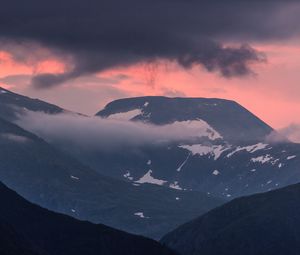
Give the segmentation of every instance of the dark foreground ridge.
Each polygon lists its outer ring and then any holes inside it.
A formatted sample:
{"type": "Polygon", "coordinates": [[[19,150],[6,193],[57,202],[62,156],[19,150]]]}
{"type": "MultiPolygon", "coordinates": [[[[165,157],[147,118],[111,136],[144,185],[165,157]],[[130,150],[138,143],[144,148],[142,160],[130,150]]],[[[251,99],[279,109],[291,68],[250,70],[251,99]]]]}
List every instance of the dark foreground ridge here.
{"type": "Polygon", "coordinates": [[[300,250],[300,184],[296,184],[282,189],[261,194],[236,199],[226,204],[211,211],[197,219],[185,224],[164,237],[161,242],[172,248],[183,255],[210,255],[214,254],[231,255],[272,255],[277,254],[294,255],[298,255],[300,250]]]}
{"type": "Polygon", "coordinates": [[[0,254],[3,255],[94,255],[142,255],[140,254],[151,255],[155,254],[162,255],[173,255],[173,252],[154,241],[146,238],[133,235],[107,227],[103,225],[95,225],[91,223],[77,220],[65,215],[52,212],[30,203],[0,183],[0,199],[1,203],[0,212],[0,254]]]}

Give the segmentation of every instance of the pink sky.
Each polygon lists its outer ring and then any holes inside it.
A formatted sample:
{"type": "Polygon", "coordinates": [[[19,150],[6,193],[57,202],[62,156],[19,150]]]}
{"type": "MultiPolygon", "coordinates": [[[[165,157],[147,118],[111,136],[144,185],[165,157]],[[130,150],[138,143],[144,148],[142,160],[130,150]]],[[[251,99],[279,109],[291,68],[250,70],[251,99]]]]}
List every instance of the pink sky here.
{"type": "MultiPolygon", "coordinates": [[[[46,90],[38,90],[31,88],[26,79],[22,82],[0,82],[1,86],[32,97],[37,97],[69,109],[88,114],[93,114],[103,107],[106,103],[114,99],[133,96],[155,95],[223,98],[235,100],[269,124],[275,128],[281,128],[293,123],[300,123],[300,47],[293,44],[268,44],[264,45],[254,45],[254,47],[266,53],[269,62],[252,66],[257,75],[253,77],[228,79],[220,77],[214,73],[209,73],[197,66],[189,70],[184,70],[173,63],[142,64],[130,67],[111,70],[97,74],[102,80],[92,80],[87,77],[77,79],[58,87],[46,90]],[[127,75],[128,79],[123,79],[115,83],[108,83],[104,80],[121,75],[127,75]]],[[[55,59],[50,59],[30,64],[16,63],[6,52],[0,52],[0,77],[15,75],[30,75],[45,72],[57,73],[64,69],[64,65],[55,59]]]]}

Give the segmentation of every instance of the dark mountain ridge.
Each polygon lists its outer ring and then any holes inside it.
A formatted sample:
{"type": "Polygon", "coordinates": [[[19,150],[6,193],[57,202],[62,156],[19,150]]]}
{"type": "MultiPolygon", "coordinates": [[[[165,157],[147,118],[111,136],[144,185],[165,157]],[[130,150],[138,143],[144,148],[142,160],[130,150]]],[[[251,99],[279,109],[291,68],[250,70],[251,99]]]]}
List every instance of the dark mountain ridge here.
{"type": "Polygon", "coordinates": [[[45,102],[38,99],[34,99],[14,93],[10,91],[0,87],[0,117],[1,117],[8,120],[14,120],[16,119],[18,114],[21,114],[24,110],[37,111],[43,112],[51,114],[55,114],[64,112],[65,110],[55,105],[48,103],[45,102]]]}
{"type": "Polygon", "coordinates": [[[296,184],[284,188],[269,192],[236,199],[207,213],[192,221],[181,226],[164,237],[161,242],[174,249],[183,255],[194,255],[198,254],[209,255],[216,254],[229,255],[238,255],[242,254],[247,255],[269,255],[278,254],[295,255],[299,254],[300,246],[300,184],[296,184]]]}
{"type": "Polygon", "coordinates": [[[30,203],[0,183],[0,199],[1,203],[0,212],[0,247],[1,255],[83,255],[81,254],[90,255],[97,254],[106,255],[129,254],[127,255],[151,254],[172,255],[174,253],[156,242],[149,239],[133,235],[107,227],[103,225],[95,225],[91,223],[77,220],[65,215],[52,212],[30,203]]]}

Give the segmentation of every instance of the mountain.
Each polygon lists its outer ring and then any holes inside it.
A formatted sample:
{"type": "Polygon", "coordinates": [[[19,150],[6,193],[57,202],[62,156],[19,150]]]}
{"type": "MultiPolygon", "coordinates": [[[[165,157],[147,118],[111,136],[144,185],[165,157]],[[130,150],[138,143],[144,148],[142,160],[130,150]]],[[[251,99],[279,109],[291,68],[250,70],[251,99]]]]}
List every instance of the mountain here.
{"type": "Polygon", "coordinates": [[[300,145],[285,141],[276,144],[270,140],[266,139],[270,134],[276,135],[275,131],[269,126],[236,102],[220,99],[194,98],[139,97],[117,100],[110,103],[96,115],[108,119],[114,119],[136,121],[153,124],[157,126],[170,125],[182,125],[179,127],[188,127],[199,130],[193,142],[189,140],[143,147],[138,150],[129,150],[116,152],[112,155],[107,155],[96,151],[92,154],[86,155],[77,155],[81,160],[103,174],[122,179],[128,179],[133,182],[139,182],[147,177],[160,180],[162,185],[179,189],[199,191],[225,199],[230,199],[241,196],[275,189],[300,182],[300,173],[298,169],[300,165],[300,145]]]}
{"type": "Polygon", "coordinates": [[[30,203],[0,183],[0,198],[1,202],[0,213],[0,255],[91,255],[95,254],[108,255],[127,255],[151,254],[172,255],[174,253],[156,242],[146,238],[133,235],[107,227],[103,225],[95,225],[91,223],[77,220],[65,215],[52,212],[30,203]]]}
{"type": "Polygon", "coordinates": [[[24,238],[19,236],[16,232],[12,227],[5,223],[1,222],[0,225],[0,254],[5,255],[39,255],[35,252],[34,252],[32,248],[28,242],[24,240],[24,238]]]}
{"type": "Polygon", "coordinates": [[[64,112],[65,110],[55,105],[47,103],[38,99],[34,99],[14,93],[10,91],[0,87],[0,117],[9,120],[13,120],[17,118],[18,114],[22,114],[25,110],[36,111],[43,112],[51,114],[55,114],[64,112]]]}
{"type": "Polygon", "coordinates": [[[254,255],[271,255],[276,254],[295,255],[299,254],[300,248],[300,183],[278,190],[236,199],[222,206],[217,208],[194,220],[181,226],[164,237],[161,242],[174,249],[183,255],[197,255],[195,254],[210,255],[218,254],[227,255],[254,255]]]}
{"type": "Polygon", "coordinates": [[[0,118],[0,181],[30,201],[52,210],[70,215],[76,218],[104,224],[133,233],[141,234],[154,238],[158,238],[177,226],[222,203],[223,201],[199,192],[181,191],[153,185],[139,185],[104,176],[85,166],[75,159],[54,148],[43,140],[31,133],[7,121],[0,118]]]}
{"type": "MultiPolygon", "coordinates": [[[[63,150],[101,174],[143,186],[148,182],[181,190],[199,191],[206,194],[223,199],[231,199],[243,195],[267,191],[300,182],[300,174],[297,170],[300,164],[300,145],[288,142],[272,143],[265,138],[271,133],[275,134],[274,130],[243,107],[235,102],[221,99],[191,98],[140,97],[116,100],[110,103],[96,115],[103,118],[139,121],[159,126],[167,125],[180,125],[175,128],[187,127],[193,130],[198,130],[194,140],[149,145],[136,148],[127,148],[108,153],[101,151],[95,151],[70,148],[66,147],[62,148],[61,144],[52,144],[63,150]]],[[[6,116],[10,116],[7,109],[25,109],[33,111],[40,111],[53,114],[67,111],[59,107],[37,100],[24,97],[3,89],[0,95],[0,104],[10,106],[2,113],[6,116]]],[[[17,114],[23,114],[19,110],[17,114]]]]}
{"type": "Polygon", "coordinates": [[[127,115],[132,120],[138,120],[159,125],[170,124],[170,123],[195,120],[201,119],[211,126],[211,131],[217,130],[224,140],[232,143],[244,141],[260,141],[273,130],[270,126],[263,122],[245,108],[233,101],[221,99],[195,98],[171,98],[155,96],[150,96],[146,97],[142,97],[123,99],[117,100],[107,104],[103,110],[99,111],[96,115],[101,117],[108,118],[120,117],[120,113],[127,115]],[[127,113],[134,113],[135,110],[137,114],[131,116],[127,113]]]}

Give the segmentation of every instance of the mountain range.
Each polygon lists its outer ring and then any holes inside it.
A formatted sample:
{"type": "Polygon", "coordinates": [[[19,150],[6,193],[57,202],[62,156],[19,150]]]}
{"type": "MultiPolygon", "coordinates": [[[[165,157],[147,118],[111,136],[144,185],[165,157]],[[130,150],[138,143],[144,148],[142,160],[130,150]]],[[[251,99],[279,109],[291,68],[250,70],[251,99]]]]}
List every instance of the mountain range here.
{"type": "MultiPolygon", "coordinates": [[[[150,184],[139,186],[134,185],[126,181],[118,180],[98,173],[72,157],[67,155],[35,135],[6,120],[0,118],[0,144],[1,148],[0,161],[0,181],[30,201],[52,210],[70,215],[79,219],[91,221],[95,223],[101,223],[133,233],[140,234],[158,239],[163,235],[177,226],[205,212],[224,201],[199,192],[177,190],[150,184]]],[[[19,116],[25,108],[50,113],[53,106],[37,101],[28,99],[8,91],[0,96],[0,102],[9,102],[9,108],[16,111],[13,116],[19,116]],[[18,108],[12,106],[14,101],[18,102],[18,108]],[[21,105],[22,100],[27,103],[21,105]],[[1,101],[4,96],[6,100],[1,101]]],[[[10,110],[7,114],[2,110],[3,115],[12,116],[10,110]]]]}
{"type": "Polygon", "coordinates": [[[236,102],[222,99],[149,97],[130,98],[113,101],[92,117],[72,112],[51,104],[14,93],[0,87],[0,196],[2,204],[0,208],[0,253],[6,255],[113,254],[174,254],[169,248],[182,255],[211,254],[250,254],[263,255],[279,254],[296,255],[300,249],[300,220],[299,216],[300,174],[299,169],[300,145],[287,140],[272,128],[236,102]],[[48,116],[70,116],[119,123],[130,123],[161,130],[177,130],[178,138],[169,140],[161,140],[129,147],[122,146],[112,151],[86,150],[79,145],[75,150],[62,141],[58,143],[45,133],[36,132],[23,124],[22,119],[29,113],[33,112],[48,116]],[[149,239],[122,232],[128,232],[161,240],[161,245],[149,239]]]}

